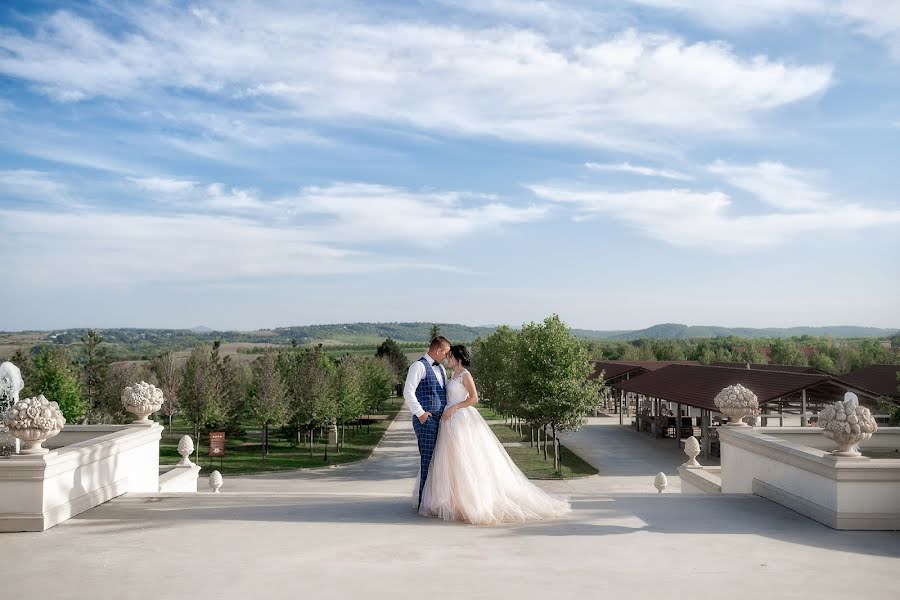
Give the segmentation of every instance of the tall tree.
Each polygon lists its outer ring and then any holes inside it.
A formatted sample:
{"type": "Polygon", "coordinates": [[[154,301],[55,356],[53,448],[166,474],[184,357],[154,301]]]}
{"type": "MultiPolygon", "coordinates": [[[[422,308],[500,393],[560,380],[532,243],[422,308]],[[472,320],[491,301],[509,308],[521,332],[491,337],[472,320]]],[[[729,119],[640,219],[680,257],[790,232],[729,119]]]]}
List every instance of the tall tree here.
{"type": "Polygon", "coordinates": [[[105,339],[92,329],[79,339],[83,344],[82,348],[81,371],[82,395],[85,402],[89,420],[96,421],[98,411],[105,382],[109,374],[109,359],[104,349],[101,345],[105,339]]]}
{"type": "Polygon", "coordinates": [[[522,416],[517,413],[520,408],[520,398],[516,395],[518,372],[517,358],[518,348],[518,333],[504,325],[489,336],[477,339],[473,345],[473,361],[471,372],[478,382],[481,397],[486,405],[491,407],[496,413],[506,416],[522,416]]]}
{"type": "Polygon", "coordinates": [[[772,341],[771,348],[772,364],[800,366],[807,366],[807,361],[795,342],[793,340],[778,338],[772,341]]]}
{"type": "Polygon", "coordinates": [[[288,389],[291,416],[290,421],[297,429],[298,440],[301,431],[306,431],[311,457],[314,452],[315,428],[323,423],[326,418],[332,413],[330,388],[331,376],[334,369],[333,363],[323,352],[321,346],[282,353],[279,359],[279,368],[282,372],[288,389]]]}
{"type": "Polygon", "coordinates": [[[371,358],[364,362],[362,389],[365,405],[365,410],[369,415],[381,411],[385,401],[392,395],[395,373],[387,358],[371,358]]]}
{"type": "Polygon", "coordinates": [[[277,356],[273,353],[265,353],[253,363],[252,370],[250,401],[250,411],[254,418],[263,428],[263,454],[265,458],[269,453],[269,427],[273,425],[281,425],[286,421],[289,415],[289,404],[285,385],[281,373],[277,367],[277,356]]]}
{"type": "Polygon", "coordinates": [[[377,347],[375,357],[386,359],[393,368],[395,381],[401,381],[405,374],[409,366],[409,361],[397,342],[391,338],[387,338],[377,347]]]}
{"type": "Polygon", "coordinates": [[[183,413],[192,424],[196,443],[197,460],[199,460],[200,432],[209,420],[221,420],[224,413],[223,404],[224,387],[218,362],[218,352],[208,345],[202,345],[194,348],[186,361],[183,379],[179,392],[179,397],[183,413]]]}
{"type": "Polygon", "coordinates": [[[177,364],[171,352],[166,352],[150,360],[150,369],[157,380],[157,384],[164,394],[164,402],[161,409],[161,413],[168,418],[168,426],[171,431],[173,417],[178,411],[178,395],[183,377],[183,368],[177,364]]]}
{"type": "MultiPolygon", "coordinates": [[[[586,348],[570,331],[556,314],[539,323],[525,324],[518,337],[519,359],[518,390],[529,413],[539,424],[547,424],[551,429],[555,441],[557,432],[578,429],[583,422],[585,413],[596,404],[602,383],[589,379],[593,371],[586,348]]],[[[554,452],[554,466],[558,472],[561,467],[558,453],[554,452]]]]}
{"type": "Polygon", "coordinates": [[[362,364],[358,358],[348,355],[341,359],[333,375],[331,389],[334,400],[333,422],[340,426],[336,440],[339,451],[343,441],[346,425],[358,419],[365,412],[365,399],[363,393],[363,381],[364,373],[362,364]]]}
{"type": "Polygon", "coordinates": [[[62,347],[49,347],[42,350],[34,359],[34,382],[30,385],[34,394],[42,394],[49,400],[57,402],[68,423],[77,423],[85,414],[85,407],[81,395],[81,389],[77,367],[72,361],[66,348],[62,347]]]}
{"type": "Polygon", "coordinates": [[[441,335],[441,330],[438,324],[433,324],[430,331],[430,336],[429,341],[434,339],[441,335]]]}

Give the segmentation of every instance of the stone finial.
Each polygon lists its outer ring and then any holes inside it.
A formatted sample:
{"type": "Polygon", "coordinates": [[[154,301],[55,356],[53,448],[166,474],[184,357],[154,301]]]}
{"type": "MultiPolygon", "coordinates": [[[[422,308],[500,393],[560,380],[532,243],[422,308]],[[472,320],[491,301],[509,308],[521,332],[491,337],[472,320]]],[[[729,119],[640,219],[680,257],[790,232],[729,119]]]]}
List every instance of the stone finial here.
{"type": "Polygon", "coordinates": [[[191,437],[187,435],[183,435],[178,444],[178,451],[182,458],[177,465],[180,466],[190,466],[193,464],[189,457],[194,451],[194,445],[191,437]]]}
{"type": "Polygon", "coordinates": [[[214,493],[218,493],[223,484],[223,480],[222,476],[218,470],[215,470],[210,473],[208,482],[210,487],[214,493]]]}
{"type": "Polygon", "coordinates": [[[658,492],[658,493],[662,493],[664,489],[668,487],[668,481],[666,476],[664,472],[659,472],[656,476],[654,481],[654,485],[658,492]]]}
{"type": "Polygon", "coordinates": [[[849,392],[844,395],[845,399],[826,406],[818,415],[817,425],[821,428],[824,436],[838,443],[839,449],[831,453],[837,456],[857,457],[861,455],[858,449],[859,442],[869,439],[877,431],[878,426],[869,409],[859,405],[859,401],[856,394],[849,392]]]}
{"type": "Polygon", "coordinates": [[[689,460],[682,466],[689,467],[697,467],[701,466],[699,462],[696,459],[700,452],[700,445],[698,440],[693,435],[685,442],[684,453],[688,456],[689,460]]]}

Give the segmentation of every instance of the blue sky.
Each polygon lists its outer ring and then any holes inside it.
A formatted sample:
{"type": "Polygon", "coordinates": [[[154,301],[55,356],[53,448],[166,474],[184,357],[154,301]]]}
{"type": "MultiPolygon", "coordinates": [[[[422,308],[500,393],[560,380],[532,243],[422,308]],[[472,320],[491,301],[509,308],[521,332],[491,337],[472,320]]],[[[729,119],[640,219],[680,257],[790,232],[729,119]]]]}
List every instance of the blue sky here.
{"type": "Polygon", "coordinates": [[[416,2],[103,2],[5,2],[0,9],[0,251],[6,262],[0,329],[138,326],[254,329],[295,324],[361,321],[427,321],[517,325],[556,312],[572,326],[601,329],[639,328],[662,322],[735,326],[858,325],[897,327],[900,302],[900,3],[887,0],[627,0],[603,3],[499,0],[416,2]]]}

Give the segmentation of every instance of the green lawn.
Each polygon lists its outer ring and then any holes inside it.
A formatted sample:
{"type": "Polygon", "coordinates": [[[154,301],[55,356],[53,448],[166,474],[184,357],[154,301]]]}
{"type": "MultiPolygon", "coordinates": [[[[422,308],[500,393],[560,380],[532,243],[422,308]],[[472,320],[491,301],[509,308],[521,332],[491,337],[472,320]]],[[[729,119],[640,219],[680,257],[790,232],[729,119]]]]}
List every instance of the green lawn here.
{"type": "MultiPolygon", "coordinates": [[[[222,460],[209,458],[206,436],[201,436],[199,463],[206,473],[216,468],[225,475],[314,468],[351,462],[367,458],[379,441],[402,405],[402,398],[391,398],[386,405],[384,412],[389,418],[371,425],[368,429],[365,425],[354,435],[348,427],[342,452],[338,454],[333,446],[329,446],[327,463],[324,454],[324,438],[318,438],[312,457],[307,446],[293,446],[279,435],[277,429],[270,430],[270,453],[265,458],[262,453],[262,435],[259,427],[250,422],[242,423],[248,432],[241,436],[226,436],[226,454],[222,460]]],[[[564,479],[597,474],[596,470],[566,448],[561,446],[562,462],[562,476],[553,471],[552,456],[545,462],[542,453],[527,445],[523,447],[506,447],[508,454],[525,474],[532,479],[564,479]]],[[[190,424],[175,418],[171,430],[164,431],[160,447],[161,464],[174,464],[180,459],[176,445],[183,434],[192,435],[190,424]]],[[[530,442],[530,433],[520,436],[505,424],[495,424],[490,427],[502,442],[530,442]]],[[[489,419],[498,418],[488,407],[483,407],[482,415],[489,419]]]]}
{"type": "MultiPolygon", "coordinates": [[[[392,398],[386,405],[383,412],[389,416],[387,420],[374,423],[368,428],[364,425],[354,434],[351,428],[346,429],[343,449],[339,454],[333,445],[328,448],[328,461],[325,461],[324,445],[325,439],[321,437],[317,440],[312,457],[306,445],[292,445],[278,434],[277,429],[270,429],[269,455],[264,457],[262,450],[262,434],[258,426],[246,422],[247,432],[244,436],[226,436],[226,453],[222,459],[209,457],[206,435],[201,435],[199,463],[205,472],[216,469],[225,474],[240,474],[313,468],[346,463],[367,458],[381,439],[400,407],[402,399],[392,398]]],[[[173,422],[173,430],[164,432],[160,447],[161,464],[173,464],[181,458],[176,449],[179,440],[184,433],[193,436],[189,424],[180,422],[176,418],[173,422]]]]}
{"type": "Polygon", "coordinates": [[[488,406],[481,403],[479,403],[474,406],[485,420],[501,420],[504,418],[502,416],[494,412],[493,409],[488,406]]]}
{"type": "Polygon", "coordinates": [[[524,429],[524,435],[520,436],[515,430],[504,424],[495,424],[490,427],[502,443],[521,442],[525,446],[507,446],[506,450],[510,457],[529,479],[565,479],[583,477],[597,474],[598,471],[564,446],[560,444],[561,464],[561,474],[556,473],[553,468],[552,449],[552,439],[549,440],[548,457],[545,462],[542,449],[539,453],[537,447],[530,447],[531,435],[529,429],[524,429]]]}

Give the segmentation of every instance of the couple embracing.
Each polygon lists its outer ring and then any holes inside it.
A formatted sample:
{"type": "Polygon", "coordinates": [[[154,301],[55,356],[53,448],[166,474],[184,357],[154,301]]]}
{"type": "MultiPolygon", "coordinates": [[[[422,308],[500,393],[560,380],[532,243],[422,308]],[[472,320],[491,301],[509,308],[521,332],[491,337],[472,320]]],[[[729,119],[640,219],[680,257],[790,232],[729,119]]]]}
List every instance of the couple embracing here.
{"type": "Polygon", "coordinates": [[[432,341],[427,354],[410,366],[404,388],[404,399],[413,416],[413,426],[417,437],[420,456],[420,470],[414,494],[419,513],[424,516],[434,516],[449,521],[461,521],[473,524],[492,524],[552,518],[567,514],[570,509],[567,501],[550,495],[530,482],[512,461],[499,441],[474,406],[478,401],[478,393],[468,368],[470,364],[470,353],[464,345],[452,345],[441,335],[432,341]],[[454,376],[448,380],[443,363],[446,358],[454,376]]]}

